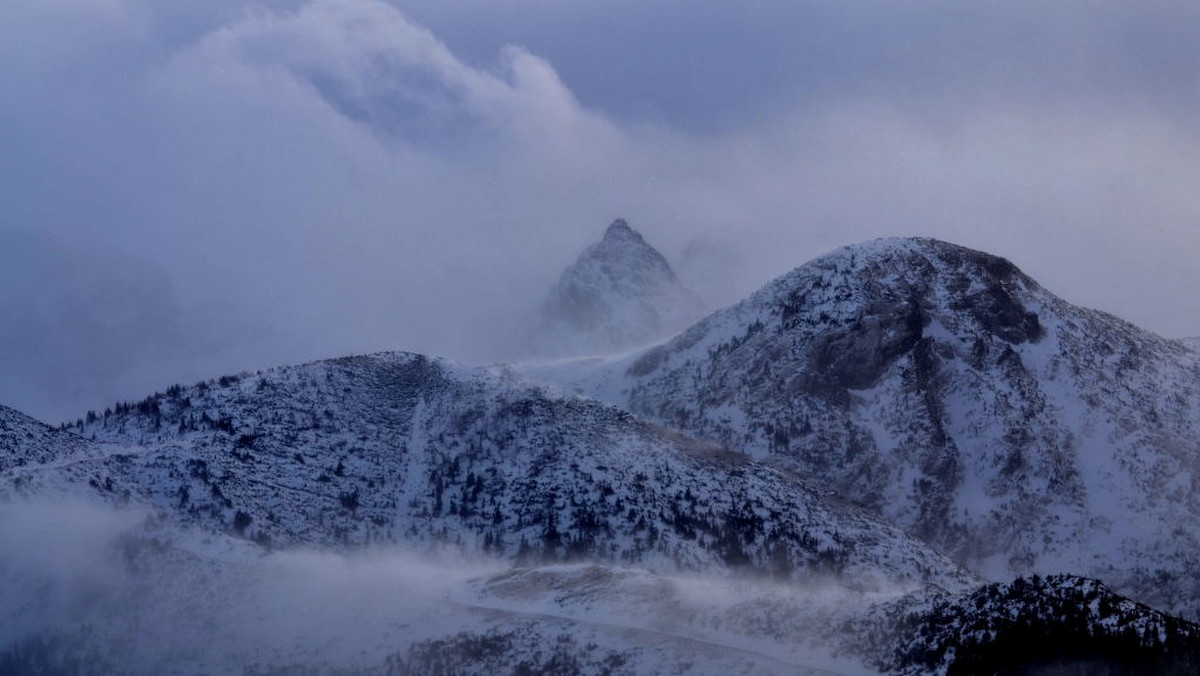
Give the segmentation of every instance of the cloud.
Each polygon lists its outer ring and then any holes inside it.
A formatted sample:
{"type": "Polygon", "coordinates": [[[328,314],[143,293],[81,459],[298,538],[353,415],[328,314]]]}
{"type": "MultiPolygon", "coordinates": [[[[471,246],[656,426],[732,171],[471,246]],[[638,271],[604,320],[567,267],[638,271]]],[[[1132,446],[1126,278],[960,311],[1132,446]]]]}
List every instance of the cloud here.
{"type": "Polygon", "coordinates": [[[875,0],[758,0],[735,4],[706,1],[585,0],[548,6],[536,0],[499,0],[483,3],[406,0],[405,13],[430,28],[470,61],[485,60],[501,43],[516,42],[549,59],[586,104],[624,121],[651,120],[708,135],[754,126],[797,110],[820,111],[832,101],[861,98],[916,102],[931,98],[997,96],[1012,99],[1077,99],[1141,101],[1195,113],[1193,69],[1200,47],[1195,39],[1200,16],[1194,4],[1181,0],[1155,0],[1134,5],[1116,0],[1069,0],[1057,3],[932,0],[898,3],[875,0]]]}
{"type": "Polygon", "coordinates": [[[881,235],[928,234],[1005,254],[1068,299],[1102,307],[1171,335],[1200,334],[1194,224],[1200,211],[1188,179],[1199,171],[1191,71],[1200,17],[1181,3],[1043,6],[1027,3],[755,3],[734,8],[715,3],[444,3],[343,0],[46,2],[11,0],[0,5],[0,222],[6,314],[0,321],[1,402],[54,421],[163,387],[231,371],[379,349],[408,349],[482,362],[507,358],[521,323],[564,266],[616,216],[628,217],[713,303],[725,303],[833,246],[881,235]]]}
{"type": "Polygon", "coordinates": [[[0,650],[6,650],[14,643],[73,620],[77,614],[90,608],[94,600],[104,596],[106,587],[127,582],[126,572],[114,555],[114,544],[118,538],[134,529],[141,514],[132,509],[117,511],[79,502],[41,499],[34,501],[7,501],[0,509],[0,535],[5,543],[4,551],[0,553],[0,597],[6,610],[0,614],[0,650]]]}
{"type": "MultiPolygon", "coordinates": [[[[548,276],[543,258],[563,262],[584,240],[554,229],[561,217],[577,210],[566,193],[550,211],[542,199],[597,171],[605,146],[622,136],[605,121],[581,109],[548,64],[517,48],[504,49],[493,69],[481,70],[463,65],[435,38],[383,3],[366,0],[321,0],[288,12],[254,8],[180,46],[153,45],[144,20],[113,23],[111,35],[91,46],[111,87],[24,92],[37,95],[5,110],[5,131],[23,151],[5,162],[10,233],[48,243],[16,255],[53,256],[53,247],[69,247],[86,259],[70,270],[42,271],[52,284],[129,300],[122,286],[139,286],[100,272],[123,266],[105,259],[136,257],[168,272],[167,282],[143,274],[144,291],[158,293],[176,316],[178,328],[146,326],[139,345],[175,345],[157,364],[162,375],[141,374],[109,394],[131,398],[184,377],[372,349],[405,348],[481,359],[498,353],[477,336],[503,330],[514,307],[538,294],[548,276]],[[222,347],[188,354],[196,334],[222,347]],[[113,51],[139,53],[131,65],[112,55],[113,51]]],[[[0,398],[41,415],[66,416],[107,402],[70,393],[70,388],[36,370],[0,394],[0,398]]],[[[60,328],[96,343],[96,352],[121,352],[128,338],[119,331],[84,331],[83,320],[60,328]]],[[[13,359],[55,363],[66,350],[9,336],[22,346],[13,359]]],[[[13,314],[3,327],[6,333],[44,332],[48,327],[13,314]]],[[[59,83],[76,77],[50,63],[40,77],[59,83]]],[[[587,208],[578,210],[573,224],[604,223],[587,208]]],[[[80,300],[93,314],[116,310],[115,306],[80,300]]],[[[105,380],[104,374],[81,369],[80,380],[105,380]]],[[[120,368],[121,359],[107,359],[102,368],[120,368]]]]}
{"type": "Polygon", "coordinates": [[[474,628],[484,623],[450,605],[450,598],[470,594],[469,581],[507,568],[501,561],[468,561],[448,555],[423,557],[394,548],[343,554],[296,549],[268,553],[250,543],[210,533],[193,532],[134,507],[117,508],[79,499],[12,499],[0,506],[0,533],[7,545],[0,551],[0,652],[9,668],[21,673],[41,665],[89,665],[90,674],[157,674],[178,671],[182,665],[212,673],[257,673],[294,666],[321,674],[324,664],[374,666],[414,641],[474,628]]]}

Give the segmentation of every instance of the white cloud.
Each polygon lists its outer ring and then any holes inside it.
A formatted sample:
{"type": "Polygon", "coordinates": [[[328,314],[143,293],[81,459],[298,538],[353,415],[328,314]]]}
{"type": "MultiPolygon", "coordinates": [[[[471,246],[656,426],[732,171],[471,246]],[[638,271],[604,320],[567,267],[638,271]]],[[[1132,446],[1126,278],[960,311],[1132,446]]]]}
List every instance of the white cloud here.
{"type": "MultiPolygon", "coordinates": [[[[25,301],[0,321],[0,368],[20,376],[0,384],[0,401],[52,420],[220,372],[376,349],[408,349],[476,360],[503,358],[507,338],[564,266],[616,216],[625,216],[671,258],[680,258],[686,275],[717,301],[727,302],[830,247],[879,235],[928,234],[1005,254],[1067,298],[1101,306],[1169,334],[1200,333],[1194,227],[1200,212],[1190,180],[1200,170],[1193,119],[1148,98],[1094,91],[1039,98],[1048,81],[1015,68],[1026,62],[997,39],[1027,24],[1016,14],[988,35],[986,16],[967,16],[962,28],[989,48],[955,44],[934,2],[896,24],[809,5],[795,11],[767,5],[747,15],[751,26],[775,27],[761,38],[738,28],[715,6],[604,13],[589,4],[544,10],[526,22],[500,20],[496,10],[412,7],[452,35],[495,46],[467,58],[381,0],[184,1],[110,0],[100,3],[9,0],[0,6],[0,222],[14,244],[0,258],[40,272],[5,279],[9,295],[88,309],[46,324],[25,301]],[[630,116],[640,97],[676,101],[686,115],[737,120],[698,135],[686,118],[630,116]],[[929,31],[934,59],[905,60],[913,28],[929,31]],[[956,56],[1003,70],[994,88],[977,67],[948,73],[956,56]],[[86,319],[119,309],[144,321],[107,324],[86,319]],[[855,66],[864,56],[899,56],[894,68],[855,66]],[[41,265],[56,248],[69,251],[70,267],[41,265]],[[92,358],[73,362],[69,345],[84,341],[92,358]],[[75,341],[29,338],[31,326],[44,333],[79,337],[75,341]],[[821,20],[846,43],[819,42],[821,20]],[[792,24],[807,26],[796,39],[776,40],[792,24]],[[803,75],[788,80],[779,63],[794,63],[803,75]],[[594,85],[603,76],[621,79],[615,90],[594,85]],[[566,66],[535,54],[545,44],[566,66]],[[772,82],[789,93],[763,99],[772,82]],[[559,72],[581,73],[579,87],[559,72]],[[1026,75],[1037,87],[1015,87],[1026,75]]],[[[1071,44],[1103,44],[1104,22],[1091,22],[1071,44]]],[[[1060,78],[1091,70],[1083,50],[1081,67],[1054,67],[1060,78]]],[[[1038,54],[1052,55],[1057,42],[1037,39],[1038,54]]]]}

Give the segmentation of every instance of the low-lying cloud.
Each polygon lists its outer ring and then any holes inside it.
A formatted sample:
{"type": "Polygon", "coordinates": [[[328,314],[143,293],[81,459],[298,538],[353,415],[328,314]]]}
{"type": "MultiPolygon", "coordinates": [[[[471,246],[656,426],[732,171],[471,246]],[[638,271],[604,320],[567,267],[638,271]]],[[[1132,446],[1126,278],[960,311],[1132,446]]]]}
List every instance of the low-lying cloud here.
{"type": "Polygon", "coordinates": [[[699,661],[715,674],[731,648],[743,664],[821,664],[838,637],[835,627],[904,592],[865,593],[831,585],[802,586],[727,575],[682,576],[579,562],[536,568],[513,568],[509,562],[443,552],[418,554],[394,546],[340,553],[299,548],[269,551],[243,540],[180,528],[168,518],[132,507],[117,508],[83,501],[41,498],[0,503],[0,588],[0,666],[7,673],[163,674],[179,672],[257,674],[429,673],[432,665],[402,665],[412,647],[429,649],[434,665],[458,658],[479,669],[495,658],[508,669],[537,662],[536,650],[564,649],[584,661],[609,655],[653,671],[655,662],[675,666],[699,661]],[[455,655],[454,643],[485,645],[496,634],[514,641],[508,648],[455,655]]]}
{"type": "Polygon", "coordinates": [[[522,23],[496,18],[498,9],[367,0],[52,3],[12,0],[0,7],[0,259],[0,402],[53,421],[171,384],[243,369],[379,349],[406,349],[483,362],[511,357],[519,327],[562,269],[615,216],[626,216],[713,305],[731,302],[758,285],[834,246],[882,235],[931,235],[1004,254],[1070,300],[1108,309],[1167,335],[1200,334],[1196,265],[1200,140],[1184,85],[1189,33],[1200,30],[1195,11],[1174,3],[1097,13],[1043,12],[1031,3],[962,9],[931,2],[889,24],[897,10],[868,2],[847,10],[823,2],[755,6],[738,25],[716,4],[671,5],[672,11],[580,3],[573,9],[502,4],[532,18],[522,23]],[[823,28],[847,39],[834,43],[819,37],[823,28]]]}

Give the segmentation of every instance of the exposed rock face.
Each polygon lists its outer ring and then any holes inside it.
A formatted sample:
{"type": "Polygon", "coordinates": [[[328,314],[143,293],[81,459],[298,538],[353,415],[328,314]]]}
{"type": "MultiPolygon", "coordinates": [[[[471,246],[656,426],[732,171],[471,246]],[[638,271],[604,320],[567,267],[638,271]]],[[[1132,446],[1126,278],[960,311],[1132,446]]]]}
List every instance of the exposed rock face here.
{"type": "Polygon", "coordinates": [[[968,565],[998,578],[1024,573],[1068,571],[1103,578],[1119,590],[1175,610],[1200,615],[1200,360],[1195,352],[1108,315],[1072,306],[1046,291],[1004,259],[934,240],[893,238],[838,250],[779,278],[743,302],[712,315],[665,344],[621,360],[587,364],[543,376],[611,400],[649,418],[783,464],[875,510],[968,565]]]}
{"type": "Polygon", "coordinates": [[[681,284],[665,259],[622,219],[617,219],[608,227],[602,240],[589,246],[564,273],[543,304],[531,342],[535,353],[552,356],[604,354],[642,345],[665,338],[700,316],[702,306],[698,299],[681,284]]]}

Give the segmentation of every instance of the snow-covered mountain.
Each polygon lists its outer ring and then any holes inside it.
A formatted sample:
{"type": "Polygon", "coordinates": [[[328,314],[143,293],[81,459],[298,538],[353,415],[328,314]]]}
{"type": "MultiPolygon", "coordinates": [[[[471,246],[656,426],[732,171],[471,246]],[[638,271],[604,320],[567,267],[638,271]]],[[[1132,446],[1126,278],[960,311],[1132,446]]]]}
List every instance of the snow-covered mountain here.
{"type": "Polygon", "coordinates": [[[1194,614],[1197,605],[1196,488],[1200,355],[1106,315],[1068,305],[999,258],[930,240],[884,240],[835,252],[799,269],[660,346],[622,357],[480,369],[404,352],[350,357],[179,386],[56,429],[0,407],[0,662],[0,673],[91,674],[696,674],[1194,673],[1200,660],[1200,628],[1115,594],[1097,580],[1067,575],[1012,579],[1012,573],[1065,571],[1097,577],[1140,599],[1194,614]],[[987,584],[939,552],[938,546],[1001,583],[987,584]],[[589,398],[529,378],[578,389],[589,398]]]}
{"type": "Polygon", "coordinates": [[[667,337],[701,316],[702,306],[698,298],[681,284],[665,258],[621,218],[609,225],[602,239],[586,248],[574,263],[566,269],[541,306],[529,343],[535,353],[552,356],[602,354],[644,345],[667,337]]]}
{"type": "Polygon", "coordinates": [[[899,531],[777,469],[641,421],[621,409],[575,396],[554,394],[495,372],[467,368],[413,354],[390,353],[333,360],[178,388],[114,410],[74,429],[108,451],[87,453],[63,462],[14,468],[5,481],[27,493],[78,488],[148,505],[192,523],[276,545],[357,546],[400,543],[419,549],[444,547],[525,562],[577,559],[631,563],[663,569],[699,570],[747,568],[794,580],[834,578],[860,588],[935,585],[957,589],[973,579],[947,559],[899,531]]]}
{"type": "Polygon", "coordinates": [[[1069,572],[1098,577],[1136,598],[1197,617],[1200,613],[1200,355],[1104,313],[1078,308],[1049,293],[1005,259],[929,239],[887,239],[841,249],[791,271],[736,306],[717,312],[666,343],[623,358],[520,368],[524,373],[598,396],[656,421],[784,465],[872,509],[995,580],[1032,572],[1069,572]]]}
{"type": "Polygon", "coordinates": [[[1119,596],[1098,580],[1056,574],[1045,578],[1035,576],[984,586],[966,593],[947,593],[937,590],[879,603],[844,627],[860,651],[875,655],[874,664],[885,672],[910,676],[934,674],[1189,674],[1200,672],[1200,627],[1119,596]]]}
{"type": "Polygon", "coordinates": [[[1177,340],[1179,343],[1194,351],[1200,352],[1200,337],[1188,337],[1177,340]]]}
{"type": "Polygon", "coordinates": [[[72,455],[84,451],[89,445],[86,441],[75,435],[51,427],[13,409],[0,405],[0,474],[15,467],[41,464],[63,455],[72,455]]]}
{"type": "MultiPolygon", "coordinates": [[[[802,646],[785,635],[766,634],[739,590],[755,589],[757,603],[772,608],[783,589],[794,626],[827,627],[876,601],[931,588],[966,591],[979,581],[928,546],[779,470],[645,422],[609,405],[532,386],[497,370],[472,369],[418,355],[393,353],[326,361],[182,386],[93,416],[64,432],[21,418],[21,424],[63,441],[44,456],[0,473],[0,539],[13,545],[0,551],[0,596],[11,610],[0,618],[0,673],[177,674],[185,666],[208,673],[565,673],[824,674],[831,663],[857,674],[878,673],[855,655],[833,657],[831,634],[815,634],[802,646]],[[671,620],[679,608],[697,607],[712,623],[671,620]],[[817,612],[813,590],[838,597],[817,612]],[[330,642],[350,625],[355,635],[330,642]],[[63,504],[77,507],[53,521],[63,504]]],[[[39,436],[6,436],[2,454],[16,457],[39,436]]]]}

